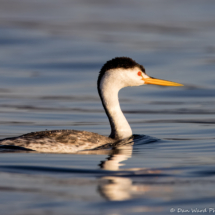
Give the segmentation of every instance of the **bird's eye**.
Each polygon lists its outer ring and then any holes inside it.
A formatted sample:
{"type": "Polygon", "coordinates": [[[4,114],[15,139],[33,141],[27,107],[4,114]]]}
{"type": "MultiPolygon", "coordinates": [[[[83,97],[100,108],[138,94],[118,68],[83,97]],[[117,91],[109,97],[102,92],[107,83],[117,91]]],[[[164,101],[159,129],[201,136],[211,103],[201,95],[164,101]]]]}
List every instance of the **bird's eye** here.
{"type": "Polygon", "coordinates": [[[142,74],[140,71],[136,74],[139,76],[143,75],[142,74]]]}

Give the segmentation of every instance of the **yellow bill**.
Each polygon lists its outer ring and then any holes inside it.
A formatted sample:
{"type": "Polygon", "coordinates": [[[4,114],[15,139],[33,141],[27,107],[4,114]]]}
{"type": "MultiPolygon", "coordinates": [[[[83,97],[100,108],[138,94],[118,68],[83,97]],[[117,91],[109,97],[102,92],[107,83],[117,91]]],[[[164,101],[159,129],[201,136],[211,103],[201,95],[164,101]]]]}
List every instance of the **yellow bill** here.
{"type": "Polygon", "coordinates": [[[163,80],[150,77],[148,78],[143,78],[143,79],[146,85],[147,84],[159,85],[164,86],[184,86],[184,85],[179,83],[163,80]]]}

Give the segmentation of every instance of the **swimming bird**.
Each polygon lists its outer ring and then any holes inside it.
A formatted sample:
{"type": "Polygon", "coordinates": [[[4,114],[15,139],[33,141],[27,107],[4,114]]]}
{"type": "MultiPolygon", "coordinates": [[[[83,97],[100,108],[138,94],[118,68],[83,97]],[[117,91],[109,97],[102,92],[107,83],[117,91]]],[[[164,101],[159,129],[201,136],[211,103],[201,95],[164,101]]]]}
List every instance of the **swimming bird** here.
{"type": "Polygon", "coordinates": [[[109,137],[103,136],[92,132],[72,130],[58,130],[34,132],[11,138],[8,138],[0,140],[0,147],[16,147],[28,150],[34,150],[40,152],[67,153],[73,153],[81,150],[92,149],[106,145],[115,145],[125,139],[132,139],[132,131],[130,126],[121,110],[118,97],[119,90],[125,87],[137,86],[149,84],[168,86],[183,86],[182,84],[154,78],[147,75],[144,67],[136,62],[132,59],[127,57],[117,57],[106,62],[101,69],[98,77],[97,86],[98,92],[103,106],[110,123],[111,133],[109,137]]]}

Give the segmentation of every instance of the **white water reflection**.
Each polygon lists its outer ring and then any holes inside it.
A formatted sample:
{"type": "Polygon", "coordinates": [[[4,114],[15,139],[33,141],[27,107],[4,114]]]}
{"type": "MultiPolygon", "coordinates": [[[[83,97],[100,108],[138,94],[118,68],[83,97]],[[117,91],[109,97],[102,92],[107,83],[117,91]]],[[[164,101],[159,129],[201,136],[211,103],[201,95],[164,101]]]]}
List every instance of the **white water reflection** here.
{"type": "Polygon", "coordinates": [[[104,161],[100,164],[101,168],[105,170],[119,170],[119,167],[125,165],[122,163],[121,162],[126,160],[132,157],[133,146],[122,146],[118,147],[113,151],[112,155],[111,155],[104,161]]]}
{"type": "MultiPolygon", "coordinates": [[[[106,199],[110,201],[122,201],[134,198],[135,197],[141,196],[150,191],[151,190],[150,186],[146,185],[134,185],[131,179],[126,177],[108,176],[106,176],[101,178],[101,183],[99,187],[98,188],[99,193],[106,199]]],[[[112,154],[108,156],[108,158],[104,161],[102,161],[100,165],[102,169],[107,170],[112,170],[114,171],[119,170],[124,171],[122,170],[131,171],[140,171],[145,173],[146,174],[160,173],[161,172],[156,170],[154,171],[148,169],[140,168],[125,169],[121,168],[124,164],[122,163],[132,157],[133,146],[120,146],[115,149],[112,154]]]]}
{"type": "MultiPolygon", "coordinates": [[[[132,197],[131,190],[132,192],[132,180],[128,178],[116,177],[111,176],[107,176],[102,178],[103,183],[99,186],[98,190],[102,196],[111,201],[121,201],[129,199],[133,198],[132,197]]],[[[119,170],[119,167],[123,166],[125,164],[121,163],[121,162],[131,158],[132,154],[133,147],[131,146],[122,146],[119,148],[117,148],[117,152],[116,152],[111,155],[104,161],[100,165],[102,169],[107,170],[119,170]]]]}

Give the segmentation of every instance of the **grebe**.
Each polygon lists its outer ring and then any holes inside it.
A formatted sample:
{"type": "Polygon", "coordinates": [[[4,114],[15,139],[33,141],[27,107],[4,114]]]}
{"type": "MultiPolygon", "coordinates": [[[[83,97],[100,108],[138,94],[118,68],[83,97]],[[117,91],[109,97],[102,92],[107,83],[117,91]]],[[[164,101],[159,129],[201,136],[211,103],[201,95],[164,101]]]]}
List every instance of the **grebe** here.
{"type": "Polygon", "coordinates": [[[29,150],[34,150],[40,152],[67,153],[73,153],[81,150],[92,149],[105,145],[112,145],[126,138],[132,138],[132,131],[124,115],[121,110],[118,98],[118,93],[120,89],[130,86],[138,86],[146,84],[152,84],[166,86],[184,86],[178,83],[152,78],[145,73],[145,68],[130,58],[126,57],[117,57],[106,62],[101,69],[97,83],[98,92],[102,103],[110,123],[111,129],[111,133],[109,137],[103,136],[92,132],[72,130],[64,130],[44,131],[28,133],[17,137],[4,139],[0,140],[0,147],[11,147],[29,150]]]}

